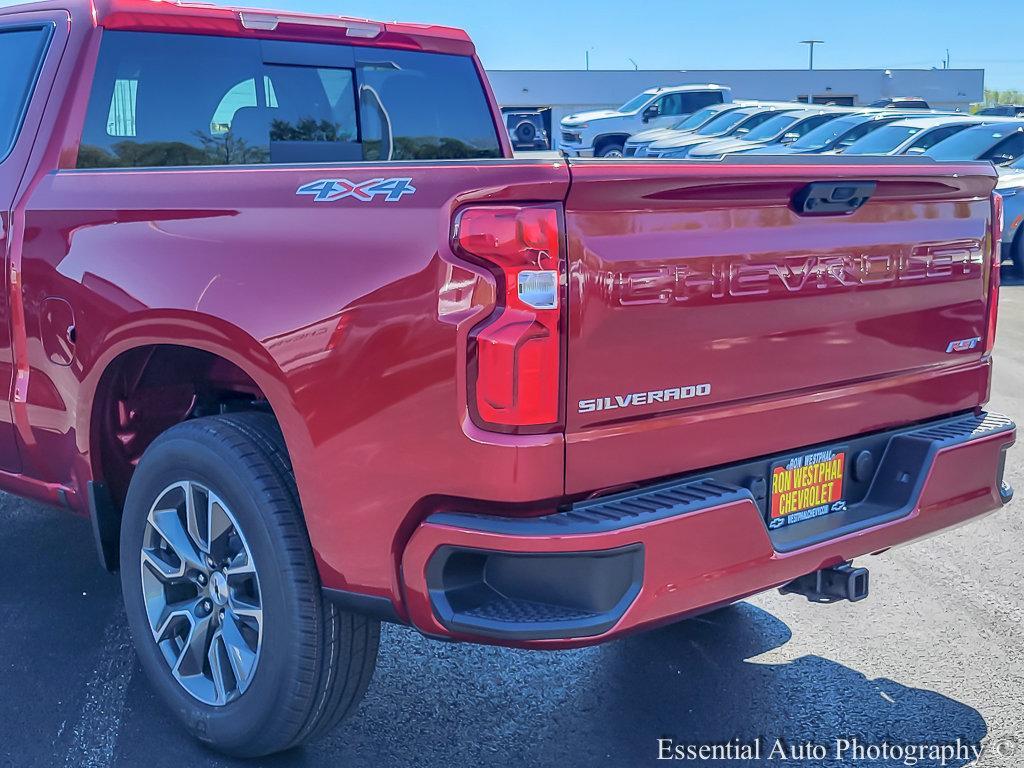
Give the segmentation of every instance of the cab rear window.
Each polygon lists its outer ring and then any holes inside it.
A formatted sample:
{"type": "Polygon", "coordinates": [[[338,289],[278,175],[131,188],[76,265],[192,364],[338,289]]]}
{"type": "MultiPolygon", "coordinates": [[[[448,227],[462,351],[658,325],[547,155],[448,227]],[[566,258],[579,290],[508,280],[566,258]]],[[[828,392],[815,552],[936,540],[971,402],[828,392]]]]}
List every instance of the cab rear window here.
{"type": "Polygon", "coordinates": [[[79,168],[311,163],[486,158],[502,156],[492,113],[472,58],[462,56],[293,42],[174,34],[110,31],[104,33],[78,158],[79,168]]]}
{"type": "Polygon", "coordinates": [[[10,152],[18,136],[36,81],[52,28],[48,26],[37,25],[32,27],[0,28],[0,107],[0,161],[4,160],[10,152]]]}

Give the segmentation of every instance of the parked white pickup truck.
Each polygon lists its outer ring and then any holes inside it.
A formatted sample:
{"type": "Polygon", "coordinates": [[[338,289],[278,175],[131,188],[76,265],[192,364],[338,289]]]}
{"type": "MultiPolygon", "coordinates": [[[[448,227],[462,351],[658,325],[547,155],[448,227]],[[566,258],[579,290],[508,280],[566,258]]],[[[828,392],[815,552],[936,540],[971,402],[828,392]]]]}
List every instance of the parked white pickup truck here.
{"type": "Polygon", "coordinates": [[[571,157],[622,157],[624,145],[629,136],[643,130],[671,126],[690,114],[710,105],[732,101],[731,91],[728,87],[710,84],[692,84],[672,87],[653,88],[643,92],[615,110],[600,110],[571,115],[562,120],[559,150],[571,157]]]}

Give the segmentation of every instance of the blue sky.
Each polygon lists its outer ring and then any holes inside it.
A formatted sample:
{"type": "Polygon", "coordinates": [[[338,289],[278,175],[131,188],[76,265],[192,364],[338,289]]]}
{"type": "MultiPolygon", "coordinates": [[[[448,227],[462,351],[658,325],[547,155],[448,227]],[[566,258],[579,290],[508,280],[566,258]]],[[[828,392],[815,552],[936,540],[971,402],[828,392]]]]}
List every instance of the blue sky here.
{"type": "Polygon", "coordinates": [[[350,15],[377,19],[431,22],[463,27],[472,34],[486,67],[497,69],[537,68],[550,69],[583,68],[588,47],[593,68],[613,69],[632,68],[631,57],[644,69],[749,68],[803,68],[807,62],[806,48],[796,41],[811,38],[825,39],[816,56],[816,65],[823,68],[885,67],[938,67],[949,47],[952,66],[987,69],[987,87],[1024,89],[1024,19],[1013,19],[1012,9],[1019,0],[866,0],[833,4],[822,0],[731,0],[640,0],[636,2],[611,2],[607,0],[430,0],[238,0],[240,4],[350,15]]]}
{"type": "Polygon", "coordinates": [[[1024,15],[1014,22],[1010,10],[1020,0],[861,0],[834,4],[820,0],[787,0],[778,3],[761,0],[642,0],[638,2],[610,2],[606,0],[554,0],[527,2],[495,0],[259,0],[263,5],[388,20],[433,22],[463,27],[473,36],[486,67],[498,69],[533,68],[583,68],[586,48],[591,48],[592,68],[631,68],[630,56],[643,68],[805,68],[808,52],[796,41],[813,38],[826,40],[816,54],[816,66],[826,68],[939,66],[949,47],[952,66],[987,69],[987,87],[1024,89],[1024,15]]]}

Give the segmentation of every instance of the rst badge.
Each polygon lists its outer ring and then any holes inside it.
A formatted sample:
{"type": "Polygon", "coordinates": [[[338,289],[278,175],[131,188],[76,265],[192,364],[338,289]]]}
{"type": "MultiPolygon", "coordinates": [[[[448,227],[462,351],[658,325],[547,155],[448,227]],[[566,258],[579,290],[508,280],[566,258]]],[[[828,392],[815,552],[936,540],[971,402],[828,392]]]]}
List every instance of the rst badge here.
{"type": "Polygon", "coordinates": [[[980,345],[982,340],[980,337],[975,337],[968,339],[951,341],[948,346],[946,352],[949,354],[972,351],[980,345]]]}
{"type": "Polygon", "coordinates": [[[398,202],[403,196],[414,194],[417,190],[412,184],[412,178],[377,178],[362,182],[354,182],[347,179],[321,179],[297,188],[296,195],[309,195],[314,197],[314,202],[330,202],[347,198],[352,198],[360,202],[370,202],[379,196],[384,197],[384,202],[398,202]]]}

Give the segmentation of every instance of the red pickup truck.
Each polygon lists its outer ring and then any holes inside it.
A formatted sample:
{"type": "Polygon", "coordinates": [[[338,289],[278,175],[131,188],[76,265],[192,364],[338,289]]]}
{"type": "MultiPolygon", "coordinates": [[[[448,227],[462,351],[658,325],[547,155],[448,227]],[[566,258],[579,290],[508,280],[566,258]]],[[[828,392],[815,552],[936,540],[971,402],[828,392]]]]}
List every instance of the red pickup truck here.
{"type": "Polygon", "coordinates": [[[430,637],[543,649],[581,646],[695,615],[777,586],[822,602],[866,597],[869,574],[851,562],[1000,509],[1013,495],[1002,472],[1016,429],[1009,419],[987,412],[997,305],[1000,206],[990,165],[831,158],[708,163],[515,159],[469,37],[454,29],[142,0],[50,0],[0,13],[0,238],[6,263],[0,332],[0,378],[7,401],[0,424],[0,482],[5,489],[90,516],[102,562],[121,574],[128,624],[151,684],[195,736],[228,753],[263,756],[329,730],[357,705],[375,665],[380,620],[406,623],[430,637]]]}

